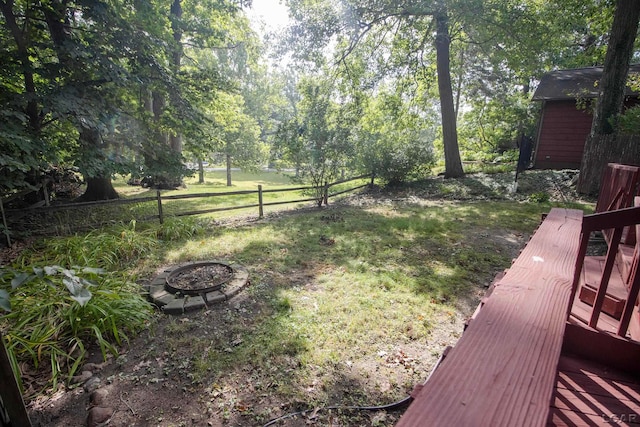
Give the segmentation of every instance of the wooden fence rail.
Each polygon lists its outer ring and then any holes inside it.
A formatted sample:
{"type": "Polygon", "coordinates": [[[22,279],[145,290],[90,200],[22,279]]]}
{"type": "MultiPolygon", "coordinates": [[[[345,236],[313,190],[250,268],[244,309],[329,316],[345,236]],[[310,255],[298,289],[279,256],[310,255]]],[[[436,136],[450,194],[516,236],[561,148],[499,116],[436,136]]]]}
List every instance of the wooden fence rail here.
{"type": "Polygon", "coordinates": [[[9,244],[11,232],[20,232],[39,235],[65,234],[90,229],[116,222],[159,220],[162,224],[167,217],[180,217],[243,209],[257,209],[259,218],[264,217],[264,207],[296,203],[313,202],[327,205],[329,198],[355,191],[374,184],[374,176],[368,174],[341,180],[321,186],[301,186],[278,189],[264,189],[260,184],[256,190],[247,190],[174,195],[163,195],[158,190],[155,197],[143,197],[34,207],[22,209],[6,209],[2,218],[6,237],[9,244]],[[223,197],[246,196],[256,195],[256,202],[235,206],[220,206],[178,211],[171,205],[172,201],[223,197]],[[269,194],[292,192],[310,193],[314,196],[282,201],[264,201],[264,195],[269,194]],[[330,189],[336,186],[363,179],[371,179],[368,183],[330,193],[330,189]],[[131,209],[124,211],[117,211],[114,207],[129,205],[131,209]],[[110,212],[106,215],[99,215],[100,209],[110,212]]]}

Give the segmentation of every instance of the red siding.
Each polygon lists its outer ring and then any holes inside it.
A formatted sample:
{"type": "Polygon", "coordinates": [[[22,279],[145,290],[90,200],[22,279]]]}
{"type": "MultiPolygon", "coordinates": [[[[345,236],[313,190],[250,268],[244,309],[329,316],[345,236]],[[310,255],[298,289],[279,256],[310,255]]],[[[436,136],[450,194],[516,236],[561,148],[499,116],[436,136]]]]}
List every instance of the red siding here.
{"type": "Polygon", "coordinates": [[[574,101],[547,101],[543,107],[541,127],[538,141],[534,168],[579,168],[586,138],[590,132],[592,117],[591,112],[577,109],[574,101]]]}
{"type": "MultiPolygon", "coordinates": [[[[540,169],[551,169],[570,168],[579,169],[586,139],[590,132],[592,123],[592,115],[590,111],[585,109],[578,109],[574,100],[550,100],[543,103],[542,114],[534,163],[534,167],[540,169]]],[[[627,97],[624,103],[626,109],[639,104],[640,99],[627,97]]]]}

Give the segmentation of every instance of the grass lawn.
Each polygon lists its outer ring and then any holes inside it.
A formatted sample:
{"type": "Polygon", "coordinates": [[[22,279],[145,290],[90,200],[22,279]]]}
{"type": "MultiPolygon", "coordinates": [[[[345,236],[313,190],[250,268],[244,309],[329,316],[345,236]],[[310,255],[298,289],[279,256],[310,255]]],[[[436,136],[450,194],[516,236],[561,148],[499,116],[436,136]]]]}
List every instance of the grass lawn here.
{"type": "MultiPolygon", "coordinates": [[[[414,186],[397,191],[349,198],[325,208],[277,214],[265,220],[201,229],[189,237],[163,241],[142,257],[129,260],[122,266],[140,281],[148,280],[163,267],[190,260],[223,259],[244,265],[251,273],[251,285],[229,303],[174,318],[158,313],[145,331],[129,342],[122,354],[99,373],[110,393],[109,405],[118,408],[112,419],[112,425],[262,425],[274,418],[291,412],[334,405],[375,405],[400,400],[427,377],[444,348],[455,343],[462,331],[462,326],[495,274],[507,267],[539,223],[540,215],[561,201],[539,203],[497,199],[458,201],[424,196],[432,190],[414,186]]],[[[277,425],[394,425],[401,412],[334,410],[288,419],[277,425]]],[[[33,407],[31,415],[45,421],[55,414],[62,423],[71,425],[78,421],[73,408],[87,405],[82,397],[33,407]]],[[[467,183],[455,188],[445,181],[437,191],[447,195],[474,192],[474,186],[467,183]]],[[[591,204],[570,203],[572,207],[592,208],[591,204]]]]}

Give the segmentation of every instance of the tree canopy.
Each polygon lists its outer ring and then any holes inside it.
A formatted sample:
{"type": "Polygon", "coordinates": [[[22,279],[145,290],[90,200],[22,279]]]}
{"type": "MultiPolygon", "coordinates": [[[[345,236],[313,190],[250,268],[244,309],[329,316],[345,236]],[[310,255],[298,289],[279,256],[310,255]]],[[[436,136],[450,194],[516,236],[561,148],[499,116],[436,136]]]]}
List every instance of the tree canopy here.
{"type": "Polygon", "coordinates": [[[0,193],[5,196],[43,184],[45,170],[58,165],[75,168],[87,181],[86,199],[117,197],[109,181],[117,173],[154,177],[159,184],[176,185],[188,171],[186,163],[226,157],[228,167],[256,168],[267,163],[298,168],[300,172],[331,171],[377,172],[391,183],[422,176],[435,164],[442,164],[445,177],[463,175],[463,161],[489,158],[514,147],[520,135],[533,135],[536,121],[535,106],[529,102],[531,91],[544,71],[603,63],[614,11],[614,2],[598,0],[507,1],[453,0],[408,1],[285,0],[292,22],[283,34],[270,34],[262,40],[252,29],[245,12],[251,3],[233,0],[174,0],[152,1],[122,0],[48,0],[44,1],[0,0],[0,40],[3,63],[0,97],[5,125],[0,133],[0,193]]]}

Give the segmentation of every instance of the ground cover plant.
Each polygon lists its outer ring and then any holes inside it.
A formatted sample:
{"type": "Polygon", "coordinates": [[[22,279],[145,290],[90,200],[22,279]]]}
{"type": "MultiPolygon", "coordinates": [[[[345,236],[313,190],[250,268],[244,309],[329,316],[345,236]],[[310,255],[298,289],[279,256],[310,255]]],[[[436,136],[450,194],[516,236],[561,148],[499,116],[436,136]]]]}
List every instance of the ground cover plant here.
{"type": "MultiPolygon", "coordinates": [[[[222,259],[243,264],[251,273],[251,285],[227,304],[177,317],[156,314],[145,330],[127,344],[98,374],[108,395],[107,404],[115,410],[110,425],[261,425],[291,412],[310,409],[308,413],[280,421],[276,425],[393,425],[402,412],[334,410],[320,410],[328,406],[365,406],[395,402],[405,397],[415,385],[425,380],[444,348],[455,343],[465,321],[495,274],[507,267],[539,222],[540,215],[555,205],[592,209],[592,204],[577,202],[568,190],[571,176],[561,173],[550,176],[532,173],[521,178],[521,194],[508,191],[512,177],[478,175],[459,180],[434,179],[395,189],[379,189],[346,198],[323,209],[310,208],[274,214],[259,222],[253,217],[223,221],[197,229],[195,233],[180,233],[181,225],[173,224],[173,238],[160,239],[149,254],[129,263],[126,270],[135,270],[138,281],[148,280],[164,267],[191,260],[222,259]],[[532,193],[549,194],[549,198],[529,197],[532,193]]],[[[82,425],[89,396],[80,387],[69,389],[59,384],[56,392],[30,399],[30,415],[43,425],[82,425]]],[[[95,347],[89,361],[102,362],[101,350],[95,347]]],[[[135,233],[152,233],[136,227],[135,233]]]]}
{"type": "Polygon", "coordinates": [[[10,301],[4,308],[8,313],[0,318],[0,324],[12,365],[18,379],[34,375],[38,380],[29,382],[26,388],[21,384],[27,397],[42,390],[36,387],[49,383],[55,388],[59,380],[68,381],[86,360],[88,347],[96,345],[103,359],[107,359],[107,354],[117,354],[116,346],[122,345],[128,338],[128,334],[138,332],[151,317],[151,305],[141,296],[138,285],[108,274],[103,270],[89,267],[79,268],[67,268],[59,266],[46,266],[17,269],[0,268],[0,284],[10,301]]]}

